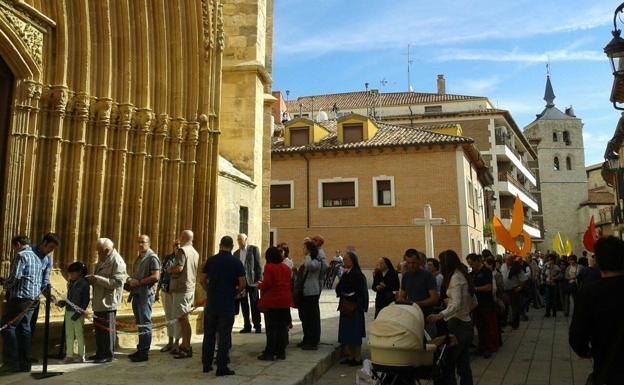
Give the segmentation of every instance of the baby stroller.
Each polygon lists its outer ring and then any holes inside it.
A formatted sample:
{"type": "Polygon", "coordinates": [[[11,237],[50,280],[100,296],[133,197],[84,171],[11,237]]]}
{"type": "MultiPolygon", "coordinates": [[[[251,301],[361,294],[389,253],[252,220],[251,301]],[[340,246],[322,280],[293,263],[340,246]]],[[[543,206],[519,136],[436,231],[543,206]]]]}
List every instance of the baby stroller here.
{"type": "Polygon", "coordinates": [[[383,309],[369,328],[368,337],[368,343],[371,353],[372,375],[378,385],[397,385],[432,384],[434,379],[438,377],[442,371],[444,364],[446,350],[450,342],[448,337],[444,336],[427,343],[424,336],[424,315],[418,305],[409,303],[394,303],[383,309]]]}

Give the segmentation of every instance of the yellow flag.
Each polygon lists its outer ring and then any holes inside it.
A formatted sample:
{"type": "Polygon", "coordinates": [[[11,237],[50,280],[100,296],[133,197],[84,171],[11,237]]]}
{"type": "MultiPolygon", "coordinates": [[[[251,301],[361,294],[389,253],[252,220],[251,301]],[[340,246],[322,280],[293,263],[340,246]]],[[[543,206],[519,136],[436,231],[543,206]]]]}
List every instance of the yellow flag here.
{"type": "Polygon", "coordinates": [[[559,256],[564,255],[564,246],[560,233],[557,233],[553,239],[553,249],[559,256]]]}
{"type": "Polygon", "coordinates": [[[570,240],[568,239],[567,238],[565,245],[565,255],[568,256],[572,255],[572,244],[570,240]]]}

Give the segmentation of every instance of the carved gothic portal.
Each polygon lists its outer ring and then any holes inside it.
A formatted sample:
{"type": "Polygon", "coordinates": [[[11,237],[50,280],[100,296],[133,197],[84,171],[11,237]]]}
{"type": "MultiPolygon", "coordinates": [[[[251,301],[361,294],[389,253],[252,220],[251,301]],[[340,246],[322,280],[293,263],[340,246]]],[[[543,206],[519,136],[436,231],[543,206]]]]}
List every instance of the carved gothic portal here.
{"type": "Polygon", "coordinates": [[[222,7],[219,0],[141,2],[130,0],[102,1],[52,1],[2,0],[0,5],[0,75],[0,153],[4,158],[0,171],[1,203],[0,209],[1,275],[6,275],[10,256],[10,239],[17,234],[26,234],[35,241],[48,231],[58,232],[64,242],[55,254],[55,266],[62,268],[76,259],[93,265],[96,257],[94,246],[98,237],[110,237],[130,265],[136,254],[136,236],[145,233],[151,235],[153,248],[162,253],[181,229],[189,228],[195,230],[197,247],[204,258],[214,249],[215,206],[223,41],[222,7]]]}

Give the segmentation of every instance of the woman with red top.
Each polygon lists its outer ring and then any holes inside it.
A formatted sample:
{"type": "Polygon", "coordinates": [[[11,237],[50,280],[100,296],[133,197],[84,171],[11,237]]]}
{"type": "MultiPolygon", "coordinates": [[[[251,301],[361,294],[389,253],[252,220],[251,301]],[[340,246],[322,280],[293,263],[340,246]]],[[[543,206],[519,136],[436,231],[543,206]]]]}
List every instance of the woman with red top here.
{"type": "Polygon", "coordinates": [[[291,282],[291,269],[286,265],[282,263],[282,255],[280,250],[274,246],[267,249],[265,257],[267,262],[264,269],[263,280],[257,283],[257,287],[261,290],[261,297],[258,303],[258,307],[263,309],[264,313],[266,329],[266,345],[265,349],[258,359],[266,361],[285,360],[285,351],[288,339],[288,332],[290,309],[293,305],[291,282]]]}

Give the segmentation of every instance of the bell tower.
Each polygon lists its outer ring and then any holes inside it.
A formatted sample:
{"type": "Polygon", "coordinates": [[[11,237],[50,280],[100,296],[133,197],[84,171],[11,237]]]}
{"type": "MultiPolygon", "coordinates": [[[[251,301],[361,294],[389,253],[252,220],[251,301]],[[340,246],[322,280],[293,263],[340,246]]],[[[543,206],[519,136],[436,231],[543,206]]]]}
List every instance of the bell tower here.
{"type": "Polygon", "coordinates": [[[583,249],[582,238],[587,222],[584,218],[580,218],[579,204],[587,200],[588,194],[584,155],[583,128],[582,120],[577,117],[572,106],[567,107],[562,112],[555,104],[555,95],[550,75],[547,74],[544,94],[545,108],[524,130],[525,135],[531,142],[536,143],[535,148],[538,156],[539,183],[538,188],[542,203],[541,215],[544,223],[544,243],[538,247],[543,251],[552,250],[552,240],[558,232],[565,239],[570,239],[573,245],[573,253],[580,254],[583,249]]]}

